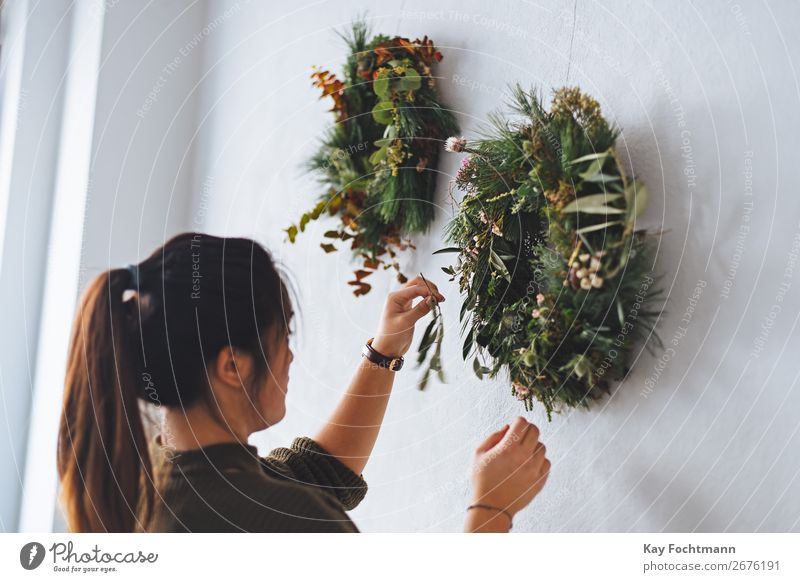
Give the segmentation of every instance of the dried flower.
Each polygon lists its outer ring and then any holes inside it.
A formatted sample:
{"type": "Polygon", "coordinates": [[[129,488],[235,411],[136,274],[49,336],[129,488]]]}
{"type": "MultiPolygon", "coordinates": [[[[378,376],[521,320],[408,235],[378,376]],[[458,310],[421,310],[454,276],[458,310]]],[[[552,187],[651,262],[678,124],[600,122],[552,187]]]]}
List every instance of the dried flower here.
{"type": "Polygon", "coordinates": [[[586,263],[590,258],[592,256],[588,253],[584,253],[584,254],[579,255],[579,258],[582,263],[586,263]]]}
{"type": "Polygon", "coordinates": [[[513,382],[513,386],[515,394],[518,400],[525,400],[530,394],[530,389],[527,387],[517,382],[513,382]]]}
{"type": "Polygon", "coordinates": [[[537,293],[536,300],[538,305],[542,305],[543,304],[545,300],[545,296],[541,293],[539,293],[538,295],[537,293]]]}
{"type": "Polygon", "coordinates": [[[448,137],[445,143],[445,150],[449,152],[458,153],[464,151],[467,142],[466,138],[462,137],[448,137]]]}
{"type": "Polygon", "coordinates": [[[592,273],[589,277],[590,282],[592,286],[596,288],[600,288],[602,286],[603,282],[603,278],[592,273]]]}
{"type": "Polygon", "coordinates": [[[482,223],[487,224],[488,222],[488,218],[484,210],[482,208],[479,212],[479,218],[482,223]]]}
{"type": "Polygon", "coordinates": [[[586,277],[588,273],[586,269],[582,268],[581,268],[576,271],[575,275],[580,279],[582,279],[586,277]]]}
{"type": "Polygon", "coordinates": [[[580,280],[580,287],[583,289],[587,290],[591,289],[592,285],[592,283],[588,277],[585,277],[580,280]]]}
{"type": "Polygon", "coordinates": [[[502,231],[497,223],[492,223],[492,225],[491,229],[494,234],[499,237],[503,237],[502,231]]]}
{"type": "Polygon", "coordinates": [[[601,261],[598,259],[593,257],[590,262],[590,268],[589,266],[590,271],[595,272],[599,271],[602,265],[601,266],[601,261]]]}

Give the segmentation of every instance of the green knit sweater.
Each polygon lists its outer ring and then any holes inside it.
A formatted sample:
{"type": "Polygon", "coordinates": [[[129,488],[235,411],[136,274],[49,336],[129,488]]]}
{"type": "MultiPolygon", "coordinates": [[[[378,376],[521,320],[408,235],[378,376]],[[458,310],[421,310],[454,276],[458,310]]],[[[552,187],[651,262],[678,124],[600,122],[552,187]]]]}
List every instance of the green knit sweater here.
{"type": "Polygon", "coordinates": [[[160,499],[150,531],[162,532],[359,532],[345,512],[357,506],[366,494],[367,484],[363,479],[310,438],[295,438],[290,448],[278,448],[264,458],[259,457],[255,447],[241,444],[219,444],[180,453],[165,464],[163,478],[159,488],[160,499]]]}

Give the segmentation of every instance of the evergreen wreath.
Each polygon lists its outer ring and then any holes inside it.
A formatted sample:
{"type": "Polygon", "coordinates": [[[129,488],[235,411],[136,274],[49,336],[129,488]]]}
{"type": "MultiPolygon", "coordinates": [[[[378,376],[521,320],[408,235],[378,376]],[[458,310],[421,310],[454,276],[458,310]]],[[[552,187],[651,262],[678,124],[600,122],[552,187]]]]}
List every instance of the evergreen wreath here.
{"type": "Polygon", "coordinates": [[[334,241],[347,242],[362,265],[348,284],[354,286],[355,296],[366,294],[372,286],[364,280],[376,270],[394,268],[401,283],[407,280],[399,268],[398,253],[412,247],[410,235],[426,232],[434,217],[433,199],[436,181],[436,170],[442,142],[458,128],[453,115],[439,103],[431,67],[443,57],[427,37],[419,40],[379,35],[370,39],[369,29],[363,21],[356,21],[348,35],[341,35],[350,50],[342,81],[327,70],[314,69],[313,84],[323,92],[321,98],[332,98],[336,123],[327,133],[319,149],[310,161],[309,168],[320,176],[326,190],[314,207],[286,230],[290,243],[311,222],[326,213],[339,219],[338,228],[323,233],[327,241],[320,244],[325,253],[339,250],[334,241]]]}
{"type": "Polygon", "coordinates": [[[454,218],[448,226],[447,238],[456,245],[436,252],[458,252],[457,264],[443,269],[458,281],[465,298],[461,312],[464,336],[463,359],[474,353],[473,368],[478,377],[497,375],[503,369],[511,375],[511,393],[531,410],[535,398],[543,404],[549,417],[566,407],[586,407],[609,391],[609,381],[624,378],[633,344],[650,335],[660,344],[652,329],[659,313],[649,303],[659,295],[651,271],[653,260],[652,236],[636,228],[636,220],[646,208],[647,190],[641,182],[626,174],[614,147],[619,132],[603,118],[598,102],[573,87],[555,91],[550,110],[546,110],[538,93],[512,88],[513,121],[495,113],[485,134],[475,142],[454,136],[446,141],[447,151],[467,153],[453,184],[465,193],[454,218]]]}

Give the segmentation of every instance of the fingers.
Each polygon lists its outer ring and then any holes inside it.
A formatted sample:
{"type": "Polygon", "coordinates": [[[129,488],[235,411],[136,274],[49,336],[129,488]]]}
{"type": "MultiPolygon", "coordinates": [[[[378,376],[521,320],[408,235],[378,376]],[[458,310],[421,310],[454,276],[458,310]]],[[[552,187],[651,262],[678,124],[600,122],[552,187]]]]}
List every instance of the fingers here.
{"type": "Polygon", "coordinates": [[[418,297],[425,297],[429,295],[427,287],[423,284],[414,285],[406,286],[390,294],[390,297],[397,302],[401,304],[406,305],[414,299],[418,297]]]}
{"type": "Polygon", "coordinates": [[[437,301],[441,302],[445,301],[445,297],[440,292],[437,285],[428,280],[418,276],[408,281],[405,285],[406,287],[411,286],[416,286],[421,285],[427,289],[429,286],[435,297],[437,301]],[[425,284],[427,281],[427,285],[425,284]]]}
{"type": "Polygon", "coordinates": [[[418,320],[423,317],[431,311],[433,307],[431,301],[433,300],[429,297],[428,297],[421,301],[411,310],[410,314],[414,323],[418,320]]]}
{"type": "Polygon", "coordinates": [[[537,426],[531,423],[527,423],[527,427],[523,430],[522,444],[525,446],[535,447],[539,440],[540,432],[537,426]]]}
{"type": "Polygon", "coordinates": [[[499,443],[503,438],[509,428],[509,424],[505,424],[502,428],[495,432],[491,434],[478,446],[477,451],[479,453],[485,452],[491,449],[499,443]]]}
{"type": "Polygon", "coordinates": [[[530,423],[519,415],[511,424],[510,428],[505,437],[505,440],[533,448],[538,441],[539,435],[539,429],[534,425],[530,423]]]}
{"type": "Polygon", "coordinates": [[[541,464],[542,462],[546,460],[546,448],[544,444],[540,442],[538,442],[533,452],[532,457],[537,464],[541,464]]]}

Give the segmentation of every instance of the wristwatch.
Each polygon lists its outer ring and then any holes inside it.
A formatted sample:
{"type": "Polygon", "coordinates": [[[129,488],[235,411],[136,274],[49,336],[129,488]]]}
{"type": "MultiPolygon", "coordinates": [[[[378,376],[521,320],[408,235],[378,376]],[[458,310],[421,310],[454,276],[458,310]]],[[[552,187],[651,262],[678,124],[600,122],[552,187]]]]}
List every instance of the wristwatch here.
{"type": "Polygon", "coordinates": [[[386,356],[376,351],[371,345],[374,339],[375,338],[370,338],[366,343],[362,351],[362,356],[371,362],[381,367],[386,368],[392,371],[398,371],[403,367],[404,361],[404,357],[398,357],[394,358],[386,356]]]}

